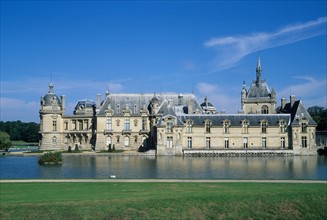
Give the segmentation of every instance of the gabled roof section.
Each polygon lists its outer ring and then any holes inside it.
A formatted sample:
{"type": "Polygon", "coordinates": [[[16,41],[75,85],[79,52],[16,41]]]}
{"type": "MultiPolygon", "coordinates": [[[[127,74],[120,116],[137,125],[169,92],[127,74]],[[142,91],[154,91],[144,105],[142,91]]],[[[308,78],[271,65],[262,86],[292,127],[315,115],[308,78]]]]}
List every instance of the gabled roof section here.
{"type": "Polygon", "coordinates": [[[301,119],[305,119],[308,121],[308,125],[312,125],[314,126],[318,124],[312,119],[312,118],[300,100],[296,100],[292,106],[291,103],[289,103],[285,104],[284,108],[278,107],[277,111],[280,113],[287,113],[291,114],[291,124],[294,125],[299,125],[299,120],[301,119]]]}

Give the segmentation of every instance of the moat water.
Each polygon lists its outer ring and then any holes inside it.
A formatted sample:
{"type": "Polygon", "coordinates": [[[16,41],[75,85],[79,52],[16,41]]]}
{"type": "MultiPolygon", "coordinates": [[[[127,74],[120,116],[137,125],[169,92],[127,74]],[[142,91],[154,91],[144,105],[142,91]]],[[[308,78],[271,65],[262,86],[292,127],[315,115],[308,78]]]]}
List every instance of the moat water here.
{"type": "Polygon", "coordinates": [[[37,163],[40,156],[0,156],[0,179],[46,179],[95,178],[100,179],[107,178],[111,175],[115,175],[119,179],[147,179],[151,178],[168,179],[256,179],[286,179],[297,180],[301,179],[310,180],[327,180],[327,157],[323,156],[296,156],[274,157],[188,157],[162,156],[158,157],[152,156],[73,156],[63,156],[64,162],[61,166],[42,166],[37,163]]]}

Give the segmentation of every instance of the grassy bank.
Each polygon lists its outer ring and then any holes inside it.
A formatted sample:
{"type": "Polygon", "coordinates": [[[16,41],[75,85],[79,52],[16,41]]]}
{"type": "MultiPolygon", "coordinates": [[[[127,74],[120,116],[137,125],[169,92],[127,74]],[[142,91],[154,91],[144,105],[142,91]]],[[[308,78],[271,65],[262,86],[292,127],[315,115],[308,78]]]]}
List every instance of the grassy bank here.
{"type": "Polygon", "coordinates": [[[327,214],[325,209],[327,202],[327,184],[277,183],[137,183],[101,182],[99,183],[1,183],[0,212],[0,219],[123,219],[327,219],[327,214]]]}

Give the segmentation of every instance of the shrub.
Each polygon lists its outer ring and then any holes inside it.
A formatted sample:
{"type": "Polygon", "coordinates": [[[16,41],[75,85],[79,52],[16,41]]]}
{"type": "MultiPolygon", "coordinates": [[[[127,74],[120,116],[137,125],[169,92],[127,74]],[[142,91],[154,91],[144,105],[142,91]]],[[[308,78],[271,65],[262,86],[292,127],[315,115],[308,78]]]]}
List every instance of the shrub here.
{"type": "Polygon", "coordinates": [[[62,155],[60,152],[48,152],[41,156],[41,157],[38,162],[38,163],[42,165],[51,164],[58,165],[62,164],[63,160],[62,155]]]}

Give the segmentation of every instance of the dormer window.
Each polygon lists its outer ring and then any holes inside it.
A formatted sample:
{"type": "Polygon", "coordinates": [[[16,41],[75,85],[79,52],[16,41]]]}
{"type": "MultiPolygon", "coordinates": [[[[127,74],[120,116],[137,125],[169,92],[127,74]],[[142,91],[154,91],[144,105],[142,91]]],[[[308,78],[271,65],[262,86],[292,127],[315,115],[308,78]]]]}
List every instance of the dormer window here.
{"type": "Polygon", "coordinates": [[[280,128],[280,133],[285,133],[286,129],[286,122],[284,120],[280,120],[279,124],[280,128]]]}
{"type": "Polygon", "coordinates": [[[188,120],[186,123],[187,129],[187,133],[192,133],[193,123],[193,121],[192,120],[188,120]]]}
{"type": "Polygon", "coordinates": [[[169,133],[173,132],[173,122],[172,121],[168,121],[166,124],[167,132],[169,132],[169,133]]]}
{"type": "Polygon", "coordinates": [[[307,129],[308,123],[305,121],[303,121],[300,123],[301,127],[301,132],[303,133],[307,133],[307,129]]]}
{"type": "Polygon", "coordinates": [[[211,129],[212,123],[210,120],[206,120],[205,123],[205,132],[207,133],[211,133],[211,129]]]}
{"type": "Polygon", "coordinates": [[[267,121],[263,120],[265,121],[261,121],[261,132],[263,133],[267,133],[267,129],[268,125],[267,121]]]}
{"type": "Polygon", "coordinates": [[[249,121],[247,120],[243,120],[242,123],[242,132],[244,133],[248,133],[249,123],[249,121]]]}
{"type": "Polygon", "coordinates": [[[225,134],[229,133],[230,121],[228,120],[224,120],[223,123],[223,131],[225,134]]]}

